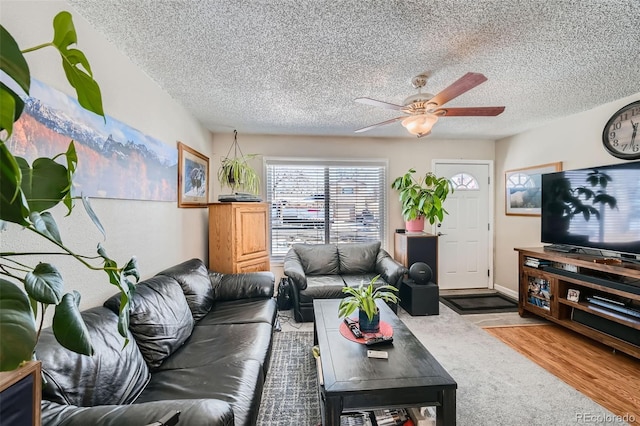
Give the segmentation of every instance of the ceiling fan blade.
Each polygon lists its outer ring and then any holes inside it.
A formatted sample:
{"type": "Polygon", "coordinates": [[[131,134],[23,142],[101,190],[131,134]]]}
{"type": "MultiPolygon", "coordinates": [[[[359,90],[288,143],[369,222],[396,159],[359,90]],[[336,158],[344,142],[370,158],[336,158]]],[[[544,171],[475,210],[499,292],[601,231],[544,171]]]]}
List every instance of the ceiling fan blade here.
{"type": "Polygon", "coordinates": [[[401,117],[397,117],[386,121],[375,124],[362,128],[355,130],[354,132],[358,133],[367,131],[377,127],[385,125],[390,124],[403,119],[407,117],[402,116],[401,117]]]}
{"type": "Polygon", "coordinates": [[[360,97],[355,99],[355,103],[356,102],[373,106],[380,107],[387,109],[402,110],[406,107],[399,105],[393,104],[365,97],[360,97]]]}
{"type": "Polygon", "coordinates": [[[457,116],[496,116],[500,114],[506,109],[503,105],[499,107],[466,107],[444,108],[439,108],[432,113],[446,117],[457,116]]]}
{"type": "Polygon", "coordinates": [[[434,96],[429,102],[434,103],[440,106],[482,83],[488,79],[482,74],[469,72],[449,86],[434,96]]]}

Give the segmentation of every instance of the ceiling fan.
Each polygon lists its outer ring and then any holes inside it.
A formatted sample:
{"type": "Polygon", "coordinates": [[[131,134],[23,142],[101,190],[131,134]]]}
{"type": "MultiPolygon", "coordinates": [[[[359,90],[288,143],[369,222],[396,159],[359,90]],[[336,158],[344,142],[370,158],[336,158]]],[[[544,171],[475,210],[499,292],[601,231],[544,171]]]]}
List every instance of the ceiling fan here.
{"type": "Polygon", "coordinates": [[[407,116],[401,116],[379,123],[355,130],[356,133],[367,131],[377,127],[389,124],[402,120],[402,125],[411,133],[419,138],[430,134],[432,126],[437,122],[440,117],[449,116],[496,116],[502,113],[506,107],[455,107],[447,108],[441,107],[447,102],[479,85],[488,79],[482,74],[469,72],[449,86],[434,96],[429,93],[422,93],[421,89],[425,86],[428,78],[428,74],[419,74],[412,79],[412,84],[414,88],[418,89],[418,93],[409,97],[404,100],[404,106],[385,102],[366,97],[355,98],[355,102],[403,112],[407,116]]]}

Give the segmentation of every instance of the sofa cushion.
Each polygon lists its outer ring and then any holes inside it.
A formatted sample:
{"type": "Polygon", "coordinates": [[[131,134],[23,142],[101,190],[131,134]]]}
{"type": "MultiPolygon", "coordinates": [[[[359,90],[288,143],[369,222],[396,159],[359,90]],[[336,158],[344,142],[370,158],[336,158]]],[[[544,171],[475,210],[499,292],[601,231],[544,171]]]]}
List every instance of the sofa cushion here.
{"type": "Polygon", "coordinates": [[[320,299],[343,298],[346,296],[342,291],[344,284],[342,278],[338,275],[327,275],[323,276],[315,276],[307,277],[307,289],[299,291],[299,297],[300,303],[312,303],[314,299],[320,299]]]}
{"type": "Polygon", "coordinates": [[[106,307],[94,307],[81,313],[92,341],[94,356],[81,355],[67,350],[57,342],[50,327],[42,331],[36,350],[37,358],[42,361],[42,373],[47,382],[43,387],[43,399],[66,405],[88,406],[132,403],[144,388],[150,377],[148,367],[133,337],[129,333],[129,343],[124,347],[124,338],[118,333],[118,316],[106,307]]]}
{"type": "Polygon", "coordinates": [[[273,298],[265,299],[253,298],[255,299],[245,299],[230,301],[217,302],[210,312],[197,324],[200,325],[237,324],[257,323],[261,322],[271,324],[275,322],[277,311],[277,306],[273,298]]]}
{"type": "Polygon", "coordinates": [[[338,245],[339,269],[340,274],[355,274],[375,271],[376,265],[376,261],[381,244],[379,241],[371,243],[347,243],[338,245]]]}
{"type": "Polygon", "coordinates": [[[268,366],[263,365],[268,359],[271,346],[273,327],[269,323],[235,324],[203,325],[199,324],[194,327],[192,334],[185,344],[163,363],[154,374],[158,371],[199,367],[207,368],[212,365],[222,363],[226,364],[242,360],[252,359],[260,362],[265,372],[268,366]]]}
{"type": "Polygon", "coordinates": [[[332,244],[294,244],[292,247],[300,259],[306,275],[320,275],[339,274],[339,269],[338,250],[336,245],[332,244]]]}
{"type": "Polygon", "coordinates": [[[165,270],[157,274],[168,276],[176,280],[180,284],[193,317],[194,321],[198,321],[209,312],[214,302],[214,288],[211,283],[207,269],[202,260],[194,258],[165,270]]]}
{"type": "MultiPolygon", "coordinates": [[[[150,367],[158,367],[162,362],[166,358],[184,343],[191,333],[194,323],[192,315],[181,288],[177,281],[167,276],[160,275],[138,283],[135,288],[135,292],[131,301],[130,322],[130,329],[139,347],[142,354],[150,367]]],[[[120,301],[120,295],[118,294],[105,301],[105,306],[117,312],[120,301]]]]}
{"type": "Polygon", "coordinates": [[[154,373],[149,384],[136,402],[183,399],[216,399],[226,401],[232,406],[234,415],[234,425],[239,426],[255,425],[261,398],[264,379],[260,362],[253,360],[243,360],[230,363],[219,362],[209,365],[206,370],[202,367],[198,367],[170,370],[164,370],[154,373]],[[202,374],[206,371],[212,374],[202,374]]]}

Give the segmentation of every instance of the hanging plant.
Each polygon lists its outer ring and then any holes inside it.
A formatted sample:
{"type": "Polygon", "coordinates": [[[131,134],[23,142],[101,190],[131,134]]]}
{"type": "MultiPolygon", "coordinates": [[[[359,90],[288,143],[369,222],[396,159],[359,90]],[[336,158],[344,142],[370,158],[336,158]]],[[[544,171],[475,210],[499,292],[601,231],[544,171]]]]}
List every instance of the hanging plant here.
{"type": "Polygon", "coordinates": [[[237,139],[237,131],[234,129],[234,141],[227,154],[222,160],[220,169],[218,171],[218,179],[222,187],[227,187],[231,188],[232,193],[240,192],[248,192],[254,194],[258,194],[260,185],[260,178],[254,169],[248,164],[248,160],[255,158],[259,154],[250,154],[245,157],[240,149],[237,139]],[[233,149],[233,157],[230,156],[233,149]]]}

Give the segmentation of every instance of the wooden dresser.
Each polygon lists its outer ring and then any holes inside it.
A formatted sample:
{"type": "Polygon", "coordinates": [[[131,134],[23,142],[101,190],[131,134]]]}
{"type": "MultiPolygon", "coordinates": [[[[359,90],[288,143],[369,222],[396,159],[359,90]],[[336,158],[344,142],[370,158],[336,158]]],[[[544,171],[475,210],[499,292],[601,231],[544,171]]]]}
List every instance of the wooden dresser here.
{"type": "Polygon", "coordinates": [[[224,202],[209,204],[209,268],[214,271],[225,273],[235,273],[265,271],[269,271],[270,267],[268,227],[269,213],[269,203],[247,202],[224,202]]]}

